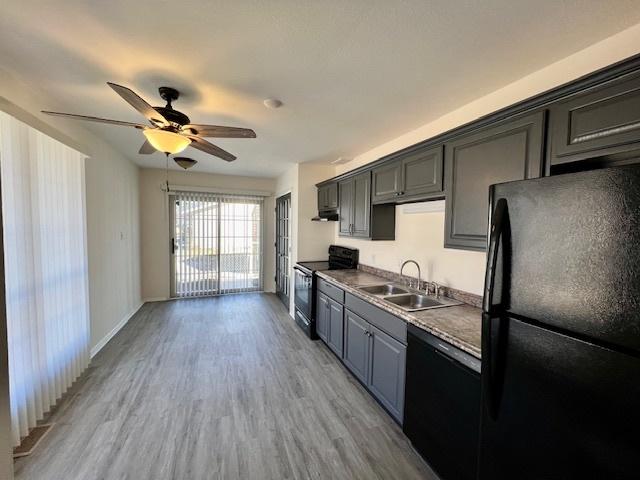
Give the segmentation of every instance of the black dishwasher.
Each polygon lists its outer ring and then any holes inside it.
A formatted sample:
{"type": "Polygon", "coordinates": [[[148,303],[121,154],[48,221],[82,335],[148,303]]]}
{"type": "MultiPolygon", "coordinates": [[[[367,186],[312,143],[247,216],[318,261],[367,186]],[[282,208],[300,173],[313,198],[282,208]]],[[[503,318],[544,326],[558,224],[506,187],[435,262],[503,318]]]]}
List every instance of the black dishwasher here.
{"type": "Polygon", "coordinates": [[[412,325],[408,325],[408,341],[406,367],[405,407],[403,430],[416,449],[443,480],[472,480],[476,478],[480,420],[480,360],[458,349],[430,334],[412,325]]]}

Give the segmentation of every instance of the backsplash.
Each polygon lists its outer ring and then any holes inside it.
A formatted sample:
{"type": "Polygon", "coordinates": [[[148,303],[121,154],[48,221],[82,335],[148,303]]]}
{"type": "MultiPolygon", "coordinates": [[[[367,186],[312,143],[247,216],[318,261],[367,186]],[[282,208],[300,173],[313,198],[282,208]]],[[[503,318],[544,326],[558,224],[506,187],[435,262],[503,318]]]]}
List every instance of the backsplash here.
{"type": "MultiPolygon", "coordinates": [[[[441,286],[441,294],[448,297],[478,308],[482,308],[482,296],[445,286],[441,286]]],[[[394,282],[403,283],[403,277],[398,273],[392,272],[360,263],[358,269],[368,273],[382,277],[394,282]]],[[[421,281],[419,289],[423,291],[426,287],[426,281],[421,281]]],[[[409,278],[416,283],[418,279],[409,275],[404,275],[404,279],[409,278]]]]}

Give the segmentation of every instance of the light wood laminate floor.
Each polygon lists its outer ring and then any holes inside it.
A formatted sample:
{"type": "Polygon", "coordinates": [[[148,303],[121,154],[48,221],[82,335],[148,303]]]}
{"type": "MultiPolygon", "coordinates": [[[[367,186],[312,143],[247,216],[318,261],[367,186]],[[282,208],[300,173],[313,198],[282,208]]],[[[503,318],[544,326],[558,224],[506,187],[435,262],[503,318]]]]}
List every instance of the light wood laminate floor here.
{"type": "Polygon", "coordinates": [[[15,463],[17,480],[71,480],[256,479],[437,479],[430,469],[414,451],[400,429],[323,344],[310,341],[296,326],[274,294],[246,294],[209,298],[181,300],[146,304],[94,359],[88,372],[57,409],[52,420],[58,422],[34,454],[15,463]]]}

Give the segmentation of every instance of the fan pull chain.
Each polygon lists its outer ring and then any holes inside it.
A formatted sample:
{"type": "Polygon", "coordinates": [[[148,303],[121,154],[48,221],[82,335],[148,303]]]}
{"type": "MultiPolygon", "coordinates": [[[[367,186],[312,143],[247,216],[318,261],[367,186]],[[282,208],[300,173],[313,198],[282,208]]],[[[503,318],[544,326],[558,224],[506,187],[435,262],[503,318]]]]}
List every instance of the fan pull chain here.
{"type": "Polygon", "coordinates": [[[169,175],[169,167],[168,169],[169,163],[169,153],[165,153],[166,157],[166,181],[165,179],[166,185],[166,190],[167,194],[168,194],[170,190],[169,187],[169,181],[168,183],[169,175]]]}

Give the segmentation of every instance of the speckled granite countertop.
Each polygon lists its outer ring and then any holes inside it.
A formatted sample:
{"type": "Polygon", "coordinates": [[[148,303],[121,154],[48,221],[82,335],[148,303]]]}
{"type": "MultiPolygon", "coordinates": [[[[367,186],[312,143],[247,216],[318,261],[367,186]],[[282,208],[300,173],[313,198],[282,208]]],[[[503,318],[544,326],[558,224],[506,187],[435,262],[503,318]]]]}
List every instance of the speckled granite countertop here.
{"type": "Polygon", "coordinates": [[[315,272],[318,276],[354,295],[440,338],[445,341],[478,358],[481,358],[481,309],[465,304],[461,305],[414,312],[408,312],[375,296],[359,290],[358,287],[388,283],[388,279],[358,270],[334,270],[315,272]]]}

